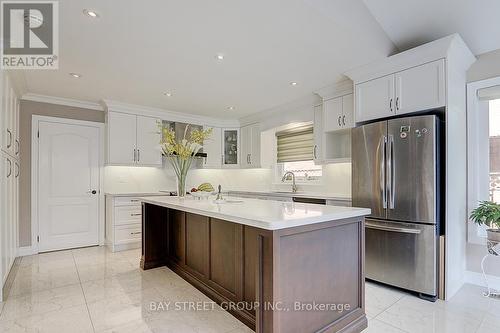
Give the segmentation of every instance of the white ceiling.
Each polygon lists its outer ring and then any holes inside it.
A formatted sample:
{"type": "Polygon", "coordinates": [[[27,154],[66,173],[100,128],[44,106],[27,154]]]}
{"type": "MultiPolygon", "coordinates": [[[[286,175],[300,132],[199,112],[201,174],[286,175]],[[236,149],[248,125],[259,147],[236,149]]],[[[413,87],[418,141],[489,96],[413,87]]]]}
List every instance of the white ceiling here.
{"type": "Polygon", "coordinates": [[[424,43],[440,38],[453,33],[459,33],[471,49],[473,53],[477,55],[500,48],[500,26],[499,22],[500,6],[499,0],[385,0],[364,0],[366,5],[388,35],[400,50],[405,50],[424,43]]]}
{"type": "Polygon", "coordinates": [[[389,55],[394,51],[394,46],[361,0],[151,0],[147,1],[127,0],[60,0],[60,57],[59,70],[33,70],[25,73],[28,92],[94,102],[107,99],[176,111],[228,118],[237,118],[301,98],[318,89],[342,79],[342,72],[389,55]],[[84,8],[96,10],[101,16],[97,19],[92,19],[82,14],[84,8]],[[219,63],[214,58],[217,53],[225,54],[225,60],[219,63]],[[69,72],[81,73],[83,77],[77,80],[69,76],[69,72]],[[174,95],[169,98],[163,95],[163,91],[171,91],[174,95]],[[290,86],[291,81],[299,82],[297,86],[290,86]],[[234,106],[236,110],[228,110],[228,106],[234,106]]]}

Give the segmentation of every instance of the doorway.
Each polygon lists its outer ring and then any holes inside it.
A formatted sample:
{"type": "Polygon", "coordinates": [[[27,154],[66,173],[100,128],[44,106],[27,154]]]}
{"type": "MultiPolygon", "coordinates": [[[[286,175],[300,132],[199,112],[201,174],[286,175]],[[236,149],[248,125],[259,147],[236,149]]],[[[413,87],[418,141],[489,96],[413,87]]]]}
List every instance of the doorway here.
{"type": "Polygon", "coordinates": [[[58,118],[33,116],[32,166],[32,235],[37,246],[37,252],[44,252],[88,246],[98,245],[103,237],[102,216],[103,203],[101,190],[102,158],[101,153],[103,130],[103,124],[99,123],[58,118]]]}

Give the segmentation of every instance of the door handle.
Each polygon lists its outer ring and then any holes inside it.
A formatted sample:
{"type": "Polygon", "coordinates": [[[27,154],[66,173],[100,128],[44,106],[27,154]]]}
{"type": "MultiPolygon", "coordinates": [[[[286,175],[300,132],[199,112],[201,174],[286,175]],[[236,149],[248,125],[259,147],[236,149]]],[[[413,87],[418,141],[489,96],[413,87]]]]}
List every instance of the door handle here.
{"type": "Polygon", "coordinates": [[[134,147],[133,154],[133,161],[136,162],[136,150],[134,147]]]}
{"type": "Polygon", "coordinates": [[[9,143],[7,145],[7,149],[11,147],[12,146],[12,142],[13,138],[12,133],[9,128],[8,130],[7,128],[7,132],[9,135],[9,141],[8,141],[9,143]]]}
{"type": "Polygon", "coordinates": [[[317,159],[317,145],[314,145],[313,150],[313,155],[314,159],[317,159]]]}
{"type": "Polygon", "coordinates": [[[95,190],[91,190],[86,192],[89,194],[93,194],[94,195],[98,192],[95,190]]]}
{"type": "Polygon", "coordinates": [[[15,141],[16,143],[16,149],[15,154],[18,155],[19,155],[20,149],[20,141],[16,139],[15,141]]]}
{"type": "Polygon", "coordinates": [[[380,164],[380,188],[382,196],[383,206],[384,209],[387,209],[387,201],[386,180],[386,164],[387,136],[382,136],[380,145],[382,146],[380,158],[381,159],[380,164]]]}
{"type": "Polygon", "coordinates": [[[388,145],[389,147],[387,155],[388,164],[387,171],[389,180],[387,186],[388,186],[389,200],[389,208],[394,210],[395,206],[395,176],[394,153],[394,137],[393,135],[389,135],[389,141],[388,145]]]}
{"type": "Polygon", "coordinates": [[[342,126],[341,123],[341,116],[339,116],[338,119],[338,123],[339,127],[342,126]]]}
{"type": "Polygon", "coordinates": [[[384,226],[367,222],[365,224],[366,228],[371,229],[386,231],[413,234],[420,234],[422,230],[417,229],[403,228],[388,226],[384,226]]]}
{"type": "Polygon", "coordinates": [[[7,162],[9,163],[9,167],[8,171],[9,170],[7,174],[7,178],[9,178],[12,174],[12,163],[9,158],[8,160],[7,158],[7,162]]]}
{"type": "Polygon", "coordinates": [[[137,162],[140,162],[140,149],[137,149],[137,162]]]}
{"type": "Polygon", "coordinates": [[[390,102],[390,106],[389,104],[390,108],[391,113],[393,111],[392,102],[393,104],[393,100],[391,97],[390,102]]]}
{"type": "Polygon", "coordinates": [[[140,216],[143,214],[141,213],[133,213],[129,214],[133,217],[136,216],[140,216]]]}
{"type": "Polygon", "coordinates": [[[395,101],[396,106],[396,110],[399,110],[399,97],[396,97],[396,103],[395,101]]]}
{"type": "Polygon", "coordinates": [[[344,127],[346,124],[345,119],[345,115],[342,116],[342,121],[344,127]]]}
{"type": "Polygon", "coordinates": [[[140,232],[132,232],[129,234],[133,235],[137,235],[142,233],[140,232]]]}

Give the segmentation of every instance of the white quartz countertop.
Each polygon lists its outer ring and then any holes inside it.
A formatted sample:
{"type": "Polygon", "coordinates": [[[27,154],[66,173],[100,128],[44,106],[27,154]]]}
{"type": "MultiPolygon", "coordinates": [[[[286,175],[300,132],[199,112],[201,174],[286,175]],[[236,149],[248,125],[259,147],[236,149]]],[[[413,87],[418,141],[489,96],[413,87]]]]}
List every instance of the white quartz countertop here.
{"type": "Polygon", "coordinates": [[[269,230],[276,230],[342,219],[365,216],[371,213],[370,209],[350,207],[345,207],[287,202],[283,202],[271,200],[262,200],[250,198],[229,198],[223,203],[215,203],[214,198],[200,200],[192,197],[181,198],[177,197],[161,197],[138,197],[143,202],[188,212],[220,219],[269,230]]]}
{"type": "Polygon", "coordinates": [[[129,197],[148,196],[168,196],[169,194],[170,193],[160,192],[106,192],[105,194],[106,196],[121,197],[129,197]]]}
{"type": "Polygon", "coordinates": [[[304,192],[300,191],[295,193],[291,191],[256,191],[230,190],[226,193],[231,196],[244,195],[266,196],[283,197],[290,197],[290,198],[294,197],[307,198],[320,199],[340,201],[346,201],[350,202],[352,198],[348,197],[343,197],[333,194],[326,193],[304,192]]]}

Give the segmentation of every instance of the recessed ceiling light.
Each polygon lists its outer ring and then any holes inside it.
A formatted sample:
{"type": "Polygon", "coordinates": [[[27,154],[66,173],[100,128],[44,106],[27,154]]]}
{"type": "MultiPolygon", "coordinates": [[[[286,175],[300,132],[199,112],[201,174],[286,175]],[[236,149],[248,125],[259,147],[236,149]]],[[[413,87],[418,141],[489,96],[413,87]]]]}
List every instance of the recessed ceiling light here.
{"type": "Polygon", "coordinates": [[[229,105],[228,110],[235,110],[235,107],[234,106],[230,106],[229,105]]]}
{"type": "Polygon", "coordinates": [[[74,78],[81,78],[82,76],[81,74],[75,73],[70,73],[68,74],[74,78]]]}
{"type": "Polygon", "coordinates": [[[216,57],[217,60],[222,61],[224,59],[224,55],[222,54],[217,54],[216,57]]]}
{"type": "Polygon", "coordinates": [[[290,85],[292,86],[296,86],[299,84],[296,82],[290,82],[290,85]]]}
{"type": "Polygon", "coordinates": [[[165,92],[162,94],[168,97],[171,97],[172,95],[172,93],[170,92],[165,92]]]}
{"type": "Polygon", "coordinates": [[[86,15],[93,18],[98,18],[99,16],[99,15],[96,11],[87,9],[84,9],[83,11],[85,15],[86,15]]]}

